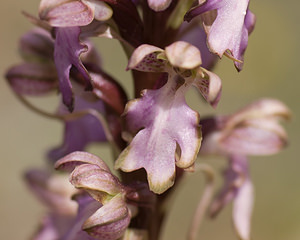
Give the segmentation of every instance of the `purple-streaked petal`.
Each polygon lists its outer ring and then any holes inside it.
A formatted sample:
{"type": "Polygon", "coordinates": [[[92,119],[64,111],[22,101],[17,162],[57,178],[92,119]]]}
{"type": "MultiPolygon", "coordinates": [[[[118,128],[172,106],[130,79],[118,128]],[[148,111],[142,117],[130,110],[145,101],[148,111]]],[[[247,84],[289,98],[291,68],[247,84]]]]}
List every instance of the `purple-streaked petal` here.
{"type": "Polygon", "coordinates": [[[40,19],[48,22],[51,26],[56,27],[65,27],[82,26],[87,25],[93,21],[94,17],[94,9],[83,1],[65,0],[42,0],[39,7],[39,15],[40,19]]]}
{"type": "Polygon", "coordinates": [[[98,210],[90,217],[86,220],[83,226],[83,230],[93,237],[97,239],[114,240],[119,239],[125,232],[130,222],[130,215],[127,207],[121,195],[117,195],[111,199],[108,203],[103,206],[98,210]]]}
{"type": "Polygon", "coordinates": [[[201,68],[194,81],[193,80],[193,85],[196,86],[206,101],[212,105],[214,107],[216,107],[220,99],[221,95],[222,86],[221,79],[215,74],[209,71],[202,68],[201,68]]]}
{"type": "Polygon", "coordinates": [[[6,77],[10,85],[15,92],[21,95],[26,95],[37,96],[45,94],[57,89],[58,86],[57,77],[55,66],[50,64],[32,63],[23,63],[25,64],[18,65],[10,68],[6,74],[6,77]]]}
{"type": "Polygon", "coordinates": [[[150,189],[156,193],[162,193],[174,184],[175,172],[175,164],[179,167],[184,168],[190,167],[194,162],[200,146],[201,138],[201,132],[198,125],[199,121],[199,115],[188,107],[185,101],[184,93],[190,86],[183,84],[183,79],[178,80],[176,76],[171,76],[168,82],[161,88],[157,90],[151,90],[145,91],[142,98],[129,102],[126,113],[129,130],[134,133],[139,131],[130,144],[121,154],[116,162],[116,167],[128,172],[141,168],[144,168],[147,172],[150,189]],[[175,163],[175,152],[177,143],[181,150],[181,155],[179,160],[175,163]]]}
{"type": "Polygon", "coordinates": [[[161,72],[165,71],[165,63],[166,62],[161,59],[157,59],[158,54],[162,53],[164,51],[163,50],[157,47],[150,45],[144,44],[135,49],[130,59],[128,64],[127,69],[133,69],[141,71],[150,72],[161,72]]]}
{"type": "Polygon", "coordinates": [[[92,154],[85,152],[74,152],[70,154],[61,159],[55,163],[55,168],[61,170],[71,172],[75,169],[74,168],[80,165],[85,164],[93,164],[99,166],[99,168],[104,170],[105,171],[110,171],[108,167],[103,160],[96,156],[92,154]]]}
{"type": "MultiPolygon", "coordinates": [[[[249,0],[235,1],[237,0],[223,0],[219,1],[213,0],[206,0],[205,2],[194,8],[186,14],[186,20],[190,20],[194,17],[201,14],[204,21],[204,25],[208,35],[207,40],[211,51],[217,54],[221,57],[228,49],[232,55],[233,58],[243,62],[243,55],[246,49],[248,42],[248,36],[254,28],[255,21],[255,17],[248,9],[249,0]],[[217,15],[213,23],[211,23],[211,16],[202,13],[212,10],[217,10],[217,15]]],[[[242,70],[242,63],[236,61],[235,64],[238,70],[242,70]]]]}
{"type": "Polygon", "coordinates": [[[75,190],[69,182],[67,175],[55,175],[51,176],[49,172],[42,170],[35,169],[28,171],[25,175],[25,179],[29,187],[38,198],[40,200],[50,208],[54,212],[58,214],[65,215],[75,215],[76,210],[77,208],[76,203],[71,200],[71,196],[75,193],[75,190]]]}
{"type": "Polygon", "coordinates": [[[51,36],[49,32],[39,28],[35,28],[22,36],[19,42],[19,46],[20,52],[23,58],[28,61],[36,60],[46,62],[53,60],[54,44],[54,40],[51,36]]]}
{"type": "Polygon", "coordinates": [[[72,185],[79,189],[82,189],[88,192],[93,198],[102,203],[105,204],[107,200],[107,197],[109,202],[111,197],[112,196],[116,195],[122,191],[121,185],[118,179],[113,175],[112,175],[110,171],[106,171],[102,169],[97,165],[91,164],[82,164],[84,165],[77,166],[74,170],[70,176],[70,181],[72,185]]]}
{"type": "Polygon", "coordinates": [[[59,81],[60,90],[62,93],[63,99],[63,103],[68,107],[69,111],[73,111],[73,99],[72,86],[69,77],[71,67],[74,66],[80,73],[85,81],[86,90],[92,89],[90,77],[87,71],[83,65],[79,58],[80,54],[87,51],[87,47],[79,42],[80,27],[70,27],[68,28],[56,28],[56,35],[54,55],[54,59],[57,70],[59,81]]]}
{"type": "Polygon", "coordinates": [[[165,48],[165,53],[168,59],[168,60],[173,67],[177,67],[185,69],[193,69],[200,66],[202,62],[200,53],[199,49],[192,45],[187,42],[182,41],[178,41],[170,45],[165,48]]]}
{"type": "Polygon", "coordinates": [[[151,9],[157,12],[160,11],[162,11],[169,7],[170,3],[171,5],[172,0],[148,0],[148,4],[151,9]]]}

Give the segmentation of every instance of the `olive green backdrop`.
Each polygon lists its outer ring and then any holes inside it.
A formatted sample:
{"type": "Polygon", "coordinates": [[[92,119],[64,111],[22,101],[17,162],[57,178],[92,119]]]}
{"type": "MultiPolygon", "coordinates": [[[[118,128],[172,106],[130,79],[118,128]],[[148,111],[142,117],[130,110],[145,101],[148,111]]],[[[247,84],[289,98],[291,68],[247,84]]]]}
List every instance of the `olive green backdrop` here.
{"type": "MultiPolygon", "coordinates": [[[[251,171],[256,193],[256,199],[253,218],[252,235],[254,240],[300,240],[300,217],[299,142],[299,72],[300,34],[298,14],[300,4],[295,0],[280,1],[276,0],[251,0],[250,8],[257,16],[256,28],[250,37],[249,46],[246,53],[244,70],[240,73],[236,72],[231,61],[227,59],[223,59],[215,70],[223,80],[223,95],[218,108],[214,110],[203,104],[199,97],[193,91],[188,99],[191,106],[199,111],[202,116],[209,113],[229,113],[258,98],[265,97],[279,98],[293,110],[293,119],[285,125],[288,131],[290,142],[289,147],[276,156],[251,158],[251,171]]],[[[61,143],[62,125],[58,122],[41,117],[26,109],[14,96],[8,87],[5,79],[1,76],[0,101],[0,151],[1,155],[0,182],[0,238],[11,240],[26,240],[32,234],[45,210],[33,196],[28,192],[22,180],[22,174],[27,168],[45,165],[44,153],[50,147],[61,143]]],[[[0,1],[0,72],[2,76],[8,67],[21,61],[17,51],[17,43],[19,36],[32,27],[21,14],[21,10],[25,10],[33,14],[37,13],[39,0],[30,1],[0,1]]],[[[194,208],[201,193],[204,179],[199,173],[183,182],[180,193],[173,204],[174,208],[165,227],[164,240],[183,240],[194,208]]],[[[102,54],[105,68],[114,76],[119,78],[128,92],[132,97],[132,85],[129,74],[124,72],[126,65],[126,60],[123,54],[119,55],[116,49],[120,49],[117,42],[97,39],[97,43],[102,54]]],[[[227,207],[215,221],[207,219],[201,227],[199,239],[212,240],[227,240],[236,239],[231,224],[230,207],[227,207]]],[[[106,160],[112,160],[105,146],[93,145],[88,149],[106,160]]],[[[57,102],[56,97],[52,97],[38,100],[37,104],[50,110],[54,110],[57,102]]],[[[203,159],[208,163],[214,165],[216,169],[221,169],[226,162],[222,159],[203,159]]]]}

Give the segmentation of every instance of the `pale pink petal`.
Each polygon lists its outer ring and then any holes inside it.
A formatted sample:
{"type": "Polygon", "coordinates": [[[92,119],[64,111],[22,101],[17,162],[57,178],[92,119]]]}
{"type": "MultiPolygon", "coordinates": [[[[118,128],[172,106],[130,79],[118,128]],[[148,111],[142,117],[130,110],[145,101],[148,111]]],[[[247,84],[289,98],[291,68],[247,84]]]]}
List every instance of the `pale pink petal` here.
{"type": "Polygon", "coordinates": [[[74,170],[70,176],[70,181],[75,188],[83,189],[92,195],[94,199],[98,200],[103,204],[107,195],[111,195],[112,196],[117,194],[122,191],[121,185],[118,179],[113,175],[112,175],[110,171],[106,171],[102,169],[98,166],[93,164],[82,164],[84,165],[77,166],[74,170]]]}
{"type": "Polygon", "coordinates": [[[170,3],[171,5],[172,0],[148,0],[148,4],[151,9],[158,12],[158,11],[162,11],[169,7],[170,3]]]}
{"type": "MultiPolygon", "coordinates": [[[[192,9],[186,16],[186,20],[190,20],[194,17],[201,14],[204,21],[204,25],[206,29],[208,37],[207,40],[211,51],[217,54],[221,57],[228,49],[235,60],[243,61],[243,55],[246,49],[248,42],[248,36],[254,28],[255,21],[255,17],[248,9],[249,0],[243,0],[239,1],[233,0],[222,0],[218,1],[214,0],[207,0],[200,3],[200,5],[192,9]],[[205,13],[216,9],[217,13],[215,20],[211,21],[212,16],[209,14],[203,14],[205,13]]],[[[235,61],[235,65],[239,71],[243,66],[242,62],[235,61]]]]}
{"type": "Polygon", "coordinates": [[[202,62],[200,53],[199,49],[192,45],[187,42],[182,41],[178,41],[170,45],[165,48],[165,53],[168,59],[172,66],[181,68],[186,69],[193,69],[201,65],[202,62]]]}
{"type": "Polygon", "coordinates": [[[242,121],[254,119],[271,118],[275,120],[285,119],[289,119],[291,115],[291,113],[287,106],[280,101],[275,99],[271,99],[265,98],[254,102],[248,105],[237,112],[231,116],[229,122],[228,120],[228,124],[231,126],[241,123],[242,121]]]}
{"type": "Polygon", "coordinates": [[[90,6],[93,10],[94,14],[94,18],[99,21],[105,21],[111,18],[113,13],[112,9],[105,3],[101,1],[93,0],[83,0],[84,3],[90,6]]]}
{"type": "Polygon", "coordinates": [[[254,191],[253,186],[250,180],[248,178],[240,188],[237,195],[234,200],[233,205],[233,223],[238,235],[239,236],[241,240],[250,240],[251,220],[253,206],[254,198],[254,191]]]}
{"type": "Polygon", "coordinates": [[[135,49],[129,61],[127,69],[133,69],[141,71],[150,72],[161,72],[165,71],[165,63],[166,62],[161,59],[157,59],[157,55],[163,52],[163,50],[157,47],[150,45],[144,44],[135,49]]]}
{"type": "Polygon", "coordinates": [[[86,4],[82,1],[66,0],[42,0],[40,4],[39,11],[39,15],[41,19],[48,22],[51,26],[58,27],[62,27],[83,26],[88,25],[94,18],[94,13],[93,8],[86,4]]]}
{"type": "Polygon", "coordinates": [[[243,155],[268,155],[278,153],[287,143],[287,136],[284,129],[275,121],[271,119],[259,119],[257,120],[244,121],[242,126],[237,126],[230,131],[224,131],[219,141],[219,143],[224,152],[233,153],[243,155]]]}

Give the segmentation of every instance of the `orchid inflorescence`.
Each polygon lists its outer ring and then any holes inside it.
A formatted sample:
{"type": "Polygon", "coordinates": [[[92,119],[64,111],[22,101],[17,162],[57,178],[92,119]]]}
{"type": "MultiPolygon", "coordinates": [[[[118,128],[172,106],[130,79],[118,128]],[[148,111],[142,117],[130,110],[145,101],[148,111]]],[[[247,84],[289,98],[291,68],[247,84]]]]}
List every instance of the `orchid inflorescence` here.
{"type": "Polygon", "coordinates": [[[222,85],[221,78],[211,71],[219,59],[225,56],[232,60],[237,70],[242,71],[249,35],[255,26],[255,15],[248,9],[250,0],[47,0],[41,0],[38,17],[23,13],[36,27],[21,37],[19,46],[24,62],[9,69],[6,76],[11,88],[26,105],[37,113],[60,120],[65,126],[64,137],[62,145],[49,151],[47,156],[54,167],[46,170],[32,169],[25,174],[26,181],[31,189],[49,209],[33,239],[40,240],[118,240],[155,240],[160,238],[162,224],[167,214],[165,206],[179,181],[190,172],[202,171],[207,177],[207,184],[187,235],[187,240],[195,240],[199,226],[204,214],[208,212],[214,216],[229,203],[233,203],[233,224],[240,239],[249,240],[254,191],[249,171],[248,156],[277,154],[287,143],[287,136],[279,121],[290,118],[290,110],[278,100],[263,98],[232,114],[203,117],[188,105],[185,98],[190,89],[195,88],[209,105],[216,108],[221,98],[222,85]],[[103,70],[100,56],[91,41],[92,37],[117,39],[128,57],[127,71],[132,71],[135,96],[131,100],[118,81],[103,70]],[[211,166],[200,162],[203,155],[218,155],[227,158],[228,166],[224,174],[224,186],[214,198],[214,171],[211,166]],[[61,96],[57,112],[51,113],[36,107],[26,100],[26,96],[41,96],[58,91],[61,96]],[[114,165],[117,177],[102,159],[84,151],[88,143],[105,142],[110,146],[115,160],[114,165]]]}

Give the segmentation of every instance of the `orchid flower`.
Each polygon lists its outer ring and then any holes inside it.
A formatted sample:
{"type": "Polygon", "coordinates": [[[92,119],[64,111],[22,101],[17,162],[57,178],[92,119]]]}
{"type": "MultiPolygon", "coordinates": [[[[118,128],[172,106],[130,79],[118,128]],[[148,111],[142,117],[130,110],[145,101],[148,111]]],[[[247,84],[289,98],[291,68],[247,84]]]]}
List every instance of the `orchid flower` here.
{"type": "Polygon", "coordinates": [[[59,160],[55,165],[57,169],[71,172],[70,181],[77,189],[81,189],[87,192],[92,198],[101,203],[102,206],[97,210],[84,222],[82,227],[88,234],[97,239],[115,240],[123,236],[130,222],[130,219],[136,214],[137,208],[135,205],[127,204],[127,199],[133,201],[140,201],[143,199],[147,199],[147,201],[151,201],[152,197],[148,198],[150,193],[145,192],[143,187],[136,191],[133,187],[123,185],[110,171],[104,161],[94,155],[83,152],[74,152],[59,160]],[[142,197],[145,193],[147,197],[142,197]]]}
{"type": "Polygon", "coordinates": [[[249,9],[249,0],[69,0],[41,0],[39,8],[39,18],[23,13],[33,24],[39,27],[22,36],[19,46],[23,63],[14,66],[7,71],[6,77],[10,86],[20,100],[33,111],[47,117],[62,121],[65,127],[61,145],[50,151],[48,155],[56,169],[70,173],[68,182],[65,175],[48,171],[32,170],[26,174],[26,180],[31,190],[48,208],[48,213],[43,219],[39,229],[33,236],[33,240],[155,240],[159,239],[169,204],[171,193],[185,172],[199,169],[206,174],[207,184],[197,207],[187,236],[187,240],[196,240],[198,229],[213,198],[215,172],[206,163],[195,167],[196,158],[206,155],[220,155],[228,158],[228,166],[224,176],[224,186],[211,205],[211,215],[215,216],[228,202],[233,202],[233,223],[240,240],[250,240],[251,219],[254,197],[254,188],[250,176],[248,156],[275,154],[287,145],[287,135],[279,121],[290,117],[290,110],[278,100],[264,99],[253,103],[231,115],[204,117],[189,107],[185,98],[190,89],[196,88],[209,107],[216,108],[221,97],[222,87],[221,79],[211,70],[223,55],[232,59],[238,71],[242,69],[249,36],[255,25],[255,16],[249,9]],[[134,93],[129,101],[126,92],[120,83],[104,71],[102,59],[90,41],[90,37],[102,37],[119,42],[128,60],[127,70],[132,72],[134,93]],[[111,147],[116,173],[112,172],[102,159],[84,151],[89,143],[104,142],[111,147]],[[57,112],[51,114],[27,100],[27,96],[43,96],[55,92],[61,94],[57,112]]]}
{"type": "Polygon", "coordinates": [[[186,14],[185,19],[189,21],[196,16],[201,15],[205,29],[207,33],[207,42],[211,51],[221,57],[228,49],[235,62],[235,65],[238,70],[241,70],[243,65],[243,55],[246,49],[248,42],[248,36],[253,30],[255,23],[255,16],[249,9],[248,11],[249,0],[222,0],[218,1],[214,0],[206,0],[204,1],[200,0],[199,5],[193,8],[186,14]]]}
{"type": "Polygon", "coordinates": [[[214,118],[202,120],[201,124],[205,130],[203,133],[203,143],[199,154],[217,154],[229,157],[229,166],[225,174],[225,183],[221,192],[212,205],[212,215],[214,216],[226,205],[233,200],[233,222],[238,235],[243,240],[250,240],[250,229],[251,219],[254,197],[253,188],[248,167],[248,160],[246,156],[251,155],[267,155],[279,152],[287,144],[287,137],[283,128],[279,124],[279,120],[290,118],[290,112],[288,108],[279,101],[272,99],[262,99],[247,106],[231,116],[221,116],[214,118]]]}
{"type": "Polygon", "coordinates": [[[205,99],[215,107],[220,97],[221,85],[220,79],[214,74],[200,67],[201,63],[201,58],[199,50],[195,47],[185,42],[177,42],[165,48],[165,51],[159,48],[148,45],[143,45],[136,49],[129,62],[128,68],[141,71],[168,72],[168,78],[167,83],[159,89],[155,90],[145,90],[142,94],[142,98],[128,103],[125,112],[129,131],[133,133],[137,133],[130,144],[121,154],[116,162],[116,167],[128,172],[144,167],[147,172],[150,189],[157,193],[162,193],[174,184],[175,165],[181,168],[188,168],[192,166],[199,150],[201,141],[201,132],[198,125],[199,121],[199,115],[188,107],[184,97],[187,90],[193,85],[201,92],[205,99]],[[175,155],[177,144],[181,151],[181,155],[175,161],[175,155]]]}

